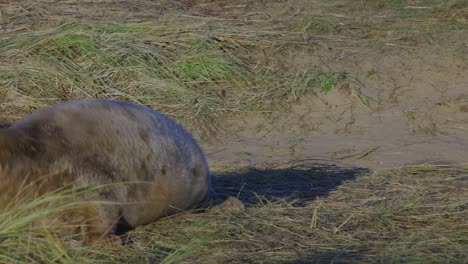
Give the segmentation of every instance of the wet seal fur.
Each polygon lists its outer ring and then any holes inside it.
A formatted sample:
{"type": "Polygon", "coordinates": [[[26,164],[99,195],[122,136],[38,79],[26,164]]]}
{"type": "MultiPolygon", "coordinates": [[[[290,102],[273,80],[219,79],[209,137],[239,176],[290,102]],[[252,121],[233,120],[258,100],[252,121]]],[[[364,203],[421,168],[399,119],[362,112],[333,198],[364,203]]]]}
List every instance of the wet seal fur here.
{"type": "Polygon", "coordinates": [[[37,111],[6,128],[0,128],[0,210],[8,208],[22,187],[29,184],[34,186],[34,195],[38,196],[65,186],[75,189],[96,185],[110,184],[108,188],[98,194],[98,198],[109,203],[87,206],[62,215],[58,220],[72,227],[68,232],[81,232],[86,242],[93,243],[97,241],[115,239],[121,229],[131,229],[154,221],[162,217],[182,211],[195,208],[208,201],[212,192],[208,166],[202,150],[186,130],[168,117],[147,107],[124,102],[109,100],[78,100],[58,104],[37,111]],[[129,184],[111,185],[120,182],[130,182],[129,184]]]}

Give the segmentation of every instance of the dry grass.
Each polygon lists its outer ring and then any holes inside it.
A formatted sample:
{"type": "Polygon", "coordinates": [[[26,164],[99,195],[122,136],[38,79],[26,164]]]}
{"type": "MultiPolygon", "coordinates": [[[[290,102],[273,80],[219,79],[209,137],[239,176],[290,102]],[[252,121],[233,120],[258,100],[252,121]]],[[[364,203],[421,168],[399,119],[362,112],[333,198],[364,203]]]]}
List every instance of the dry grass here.
{"type": "Polygon", "coordinates": [[[97,188],[78,191],[64,190],[57,190],[34,199],[30,199],[33,192],[32,185],[23,189],[11,202],[12,206],[5,208],[2,206],[0,213],[0,263],[97,263],[101,261],[111,262],[116,259],[114,251],[110,248],[87,246],[80,243],[75,234],[61,236],[55,231],[66,226],[54,224],[54,219],[67,212],[89,206],[90,202],[79,201],[78,197],[96,193],[97,188]]]}
{"type": "Polygon", "coordinates": [[[146,263],[150,260],[162,260],[172,253],[180,257],[176,263],[369,263],[466,263],[468,256],[466,250],[468,246],[468,226],[466,209],[468,205],[468,171],[466,167],[454,168],[439,166],[418,166],[370,173],[360,169],[339,167],[321,164],[296,164],[296,165],[262,170],[258,169],[233,170],[219,173],[217,188],[238,196],[248,205],[246,210],[240,213],[218,212],[207,212],[200,214],[185,214],[164,219],[154,224],[138,229],[129,235],[134,241],[127,249],[144,253],[134,258],[124,259],[133,263],[146,263]]]}
{"type": "Polygon", "coordinates": [[[254,31],[246,31],[221,25],[214,27],[210,25],[210,21],[202,18],[168,17],[159,18],[157,25],[150,23],[117,25],[86,24],[71,22],[65,23],[55,28],[48,28],[0,39],[0,59],[4,62],[0,67],[0,88],[4,95],[1,100],[2,108],[8,110],[6,118],[14,119],[38,108],[60,101],[81,98],[109,98],[130,101],[158,109],[188,126],[203,132],[215,132],[219,119],[241,113],[275,111],[275,106],[283,106],[305,94],[312,92],[325,72],[314,69],[305,70],[300,74],[279,73],[280,68],[274,68],[275,64],[259,61],[258,56],[262,53],[268,54],[289,42],[294,42],[296,37],[286,33],[265,32],[261,36],[254,31]],[[273,37],[279,42],[270,42],[273,37]]]}
{"type": "MultiPolygon", "coordinates": [[[[62,3],[47,9],[44,1],[18,1],[18,9],[12,4],[2,4],[0,44],[0,120],[13,121],[36,109],[59,101],[80,98],[112,98],[140,103],[165,112],[196,132],[216,133],[225,119],[252,113],[266,114],[287,109],[303,96],[320,92],[324,83],[336,84],[333,78],[341,74],[331,72],[324,66],[293,70],[284,59],[298,51],[361,45],[394,45],[400,47],[447,44],[444,39],[466,29],[467,1],[418,1],[418,6],[411,6],[408,1],[312,1],[299,1],[301,8],[293,1],[274,1],[259,11],[253,1],[242,0],[237,7],[223,7],[223,0],[197,6],[188,1],[139,1],[140,5],[118,0],[113,9],[109,1],[88,2],[70,9],[62,3]],[[160,13],[145,12],[159,5],[167,7],[160,13]],[[315,14],[315,10],[330,10],[330,14],[315,14]],[[337,16],[334,10],[345,10],[346,16],[337,16]]],[[[129,243],[117,249],[80,246],[71,239],[58,239],[45,230],[28,230],[30,222],[52,210],[44,201],[57,199],[56,194],[0,213],[0,263],[116,263],[224,263],[377,263],[466,263],[468,243],[468,169],[464,167],[418,166],[370,173],[366,170],[303,162],[265,169],[238,168],[214,169],[218,175],[217,190],[237,196],[247,204],[247,209],[241,213],[212,211],[196,214],[186,213],[170,217],[128,233],[129,243]],[[37,214],[29,214],[22,209],[32,207],[40,209],[37,214]]],[[[468,42],[461,40],[453,48],[466,47],[468,42]]]]}
{"type": "MultiPolygon", "coordinates": [[[[416,166],[371,173],[363,169],[302,161],[266,169],[234,168],[217,171],[216,190],[239,197],[248,206],[244,212],[217,211],[211,210],[201,213],[185,213],[165,218],[153,224],[139,228],[127,234],[127,244],[119,248],[84,247],[70,239],[59,239],[42,229],[27,231],[28,223],[40,216],[23,213],[26,207],[47,209],[35,211],[39,214],[60,210],[56,207],[42,207],[59,198],[56,193],[2,214],[0,228],[1,247],[0,262],[5,263],[46,262],[69,263],[78,261],[82,263],[199,263],[344,263],[396,263],[465,263],[467,259],[468,235],[467,209],[468,203],[468,167],[416,166]]],[[[62,193],[59,200],[64,201],[67,196],[62,193]]]]}

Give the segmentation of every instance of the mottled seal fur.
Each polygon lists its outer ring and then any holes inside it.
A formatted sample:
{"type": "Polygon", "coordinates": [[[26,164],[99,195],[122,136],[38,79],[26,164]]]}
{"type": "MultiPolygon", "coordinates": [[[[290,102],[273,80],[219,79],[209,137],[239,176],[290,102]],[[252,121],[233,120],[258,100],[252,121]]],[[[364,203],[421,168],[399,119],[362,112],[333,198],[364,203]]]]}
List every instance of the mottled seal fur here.
{"type": "Polygon", "coordinates": [[[62,220],[75,227],[85,236],[85,240],[90,242],[112,237],[119,225],[127,228],[131,228],[150,223],[164,216],[196,207],[207,201],[211,192],[211,186],[208,166],[204,154],[194,139],[185,129],[163,114],[146,107],[125,102],[110,100],[78,100],[58,104],[37,111],[6,128],[0,128],[0,209],[10,206],[15,196],[25,184],[33,184],[38,195],[66,186],[76,189],[89,186],[125,182],[131,183],[107,187],[105,191],[99,193],[99,198],[110,203],[86,207],[62,216],[62,220]]]}

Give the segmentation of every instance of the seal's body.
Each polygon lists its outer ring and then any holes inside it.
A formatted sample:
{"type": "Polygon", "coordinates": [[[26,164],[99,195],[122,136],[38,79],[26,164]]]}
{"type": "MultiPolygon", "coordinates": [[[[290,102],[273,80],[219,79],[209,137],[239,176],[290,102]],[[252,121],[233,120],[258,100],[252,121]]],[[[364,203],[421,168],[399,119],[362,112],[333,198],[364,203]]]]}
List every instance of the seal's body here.
{"type": "Polygon", "coordinates": [[[105,191],[99,193],[99,199],[111,203],[107,203],[78,210],[63,217],[64,221],[86,230],[86,239],[92,241],[112,234],[118,224],[124,223],[131,228],[152,222],[161,217],[196,207],[206,200],[210,191],[209,171],[204,154],[190,134],[174,121],[162,114],[146,107],[124,102],[109,100],[80,100],[62,103],[35,112],[9,127],[0,129],[0,207],[7,207],[25,184],[34,184],[38,195],[66,186],[78,189],[89,186],[108,184],[105,191]]]}

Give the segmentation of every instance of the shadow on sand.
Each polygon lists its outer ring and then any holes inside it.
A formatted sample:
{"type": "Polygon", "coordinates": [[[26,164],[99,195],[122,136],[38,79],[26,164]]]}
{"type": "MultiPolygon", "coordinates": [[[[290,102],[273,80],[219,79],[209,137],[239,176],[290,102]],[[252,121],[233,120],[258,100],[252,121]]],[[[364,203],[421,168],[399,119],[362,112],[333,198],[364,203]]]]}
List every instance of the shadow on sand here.
{"type": "Polygon", "coordinates": [[[314,199],[317,197],[325,195],[334,190],[345,181],[352,180],[361,174],[368,173],[369,169],[337,165],[313,160],[315,161],[296,161],[280,168],[268,168],[264,169],[252,168],[247,168],[237,172],[218,173],[215,177],[214,188],[217,194],[223,197],[232,196],[239,198],[245,205],[254,205],[264,201],[285,200],[292,203],[293,206],[301,206],[305,203],[314,199]]]}

